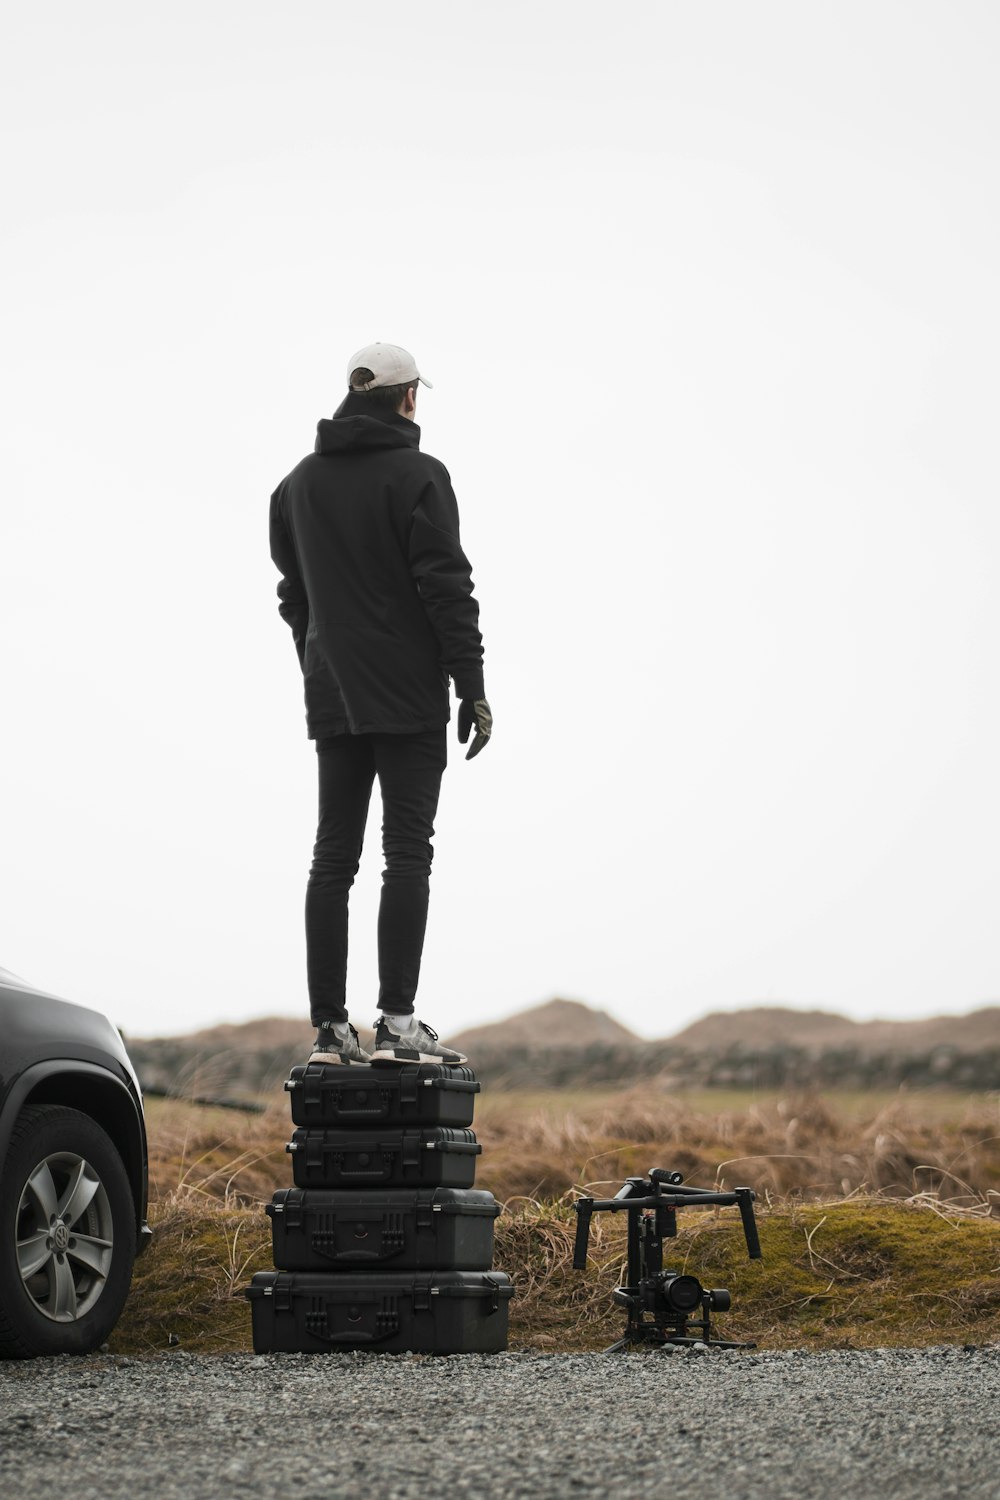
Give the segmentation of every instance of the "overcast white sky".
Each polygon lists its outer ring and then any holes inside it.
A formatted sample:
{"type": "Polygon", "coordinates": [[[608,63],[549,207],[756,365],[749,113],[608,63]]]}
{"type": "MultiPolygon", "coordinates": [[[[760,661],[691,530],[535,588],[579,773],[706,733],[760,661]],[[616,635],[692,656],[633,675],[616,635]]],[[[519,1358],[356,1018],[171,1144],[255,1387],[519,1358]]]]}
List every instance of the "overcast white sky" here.
{"type": "MultiPolygon", "coordinates": [[[[445,1032],[560,994],[604,1007],[644,1035],[665,1035],[707,1010],[767,1001],[892,1017],[965,1010],[1000,998],[997,654],[1000,13],[991,3],[523,3],[103,3],[8,7],[0,53],[4,328],[2,340],[0,962],[37,984],[102,1008],[134,1035],[307,1009],[301,905],[315,822],[315,771],[292,638],[278,617],[267,540],[267,497],[341,397],[347,356],[374,338],[405,344],[436,385],[419,399],[423,446],[452,470],[481,606],[495,741],[469,765],[455,746],[441,801],[419,1014],[445,1032]]],[[[356,1020],[374,1016],[379,810],[376,803],[354,899],[351,1004],[356,1020]]]]}

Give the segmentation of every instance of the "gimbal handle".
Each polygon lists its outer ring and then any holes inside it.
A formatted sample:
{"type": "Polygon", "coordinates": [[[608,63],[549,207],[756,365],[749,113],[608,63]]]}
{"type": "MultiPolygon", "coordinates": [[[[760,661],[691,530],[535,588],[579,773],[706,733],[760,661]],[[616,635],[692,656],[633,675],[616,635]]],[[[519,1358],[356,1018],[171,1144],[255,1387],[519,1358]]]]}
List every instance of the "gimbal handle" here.
{"type": "Polygon", "coordinates": [[[589,1235],[591,1218],[594,1205],[594,1199],[583,1197],[576,1202],[577,1224],[574,1249],[573,1269],[584,1269],[586,1265],[589,1242],[589,1235]]]}
{"type": "Polygon", "coordinates": [[[744,1187],[734,1189],[737,1200],[749,1256],[752,1259],[761,1259],[762,1255],[753,1206],[753,1202],[755,1195],[751,1189],[744,1187]]]}
{"type": "Polygon", "coordinates": [[[738,1206],[749,1258],[761,1259],[762,1255],[753,1207],[755,1195],[752,1189],[743,1186],[727,1192],[715,1192],[681,1186],[681,1174],[653,1168],[648,1179],[630,1177],[613,1200],[599,1200],[582,1196],[575,1205],[578,1217],[573,1260],[574,1269],[586,1268],[591,1218],[595,1211],[638,1213],[648,1209],[674,1209],[698,1205],[738,1206]]]}

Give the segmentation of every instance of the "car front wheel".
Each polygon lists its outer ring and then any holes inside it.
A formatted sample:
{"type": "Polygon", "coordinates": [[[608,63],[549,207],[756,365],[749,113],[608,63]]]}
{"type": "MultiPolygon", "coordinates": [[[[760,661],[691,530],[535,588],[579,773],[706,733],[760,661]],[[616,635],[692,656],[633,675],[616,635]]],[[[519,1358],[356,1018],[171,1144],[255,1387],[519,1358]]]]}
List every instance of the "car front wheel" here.
{"type": "Polygon", "coordinates": [[[130,1183],[120,1156],[106,1132],[83,1112],[59,1106],[43,1105],[27,1107],[17,1120],[0,1178],[0,1355],[14,1357],[91,1352],[105,1341],[118,1320],[128,1292],[136,1250],[136,1223],[130,1183]]]}

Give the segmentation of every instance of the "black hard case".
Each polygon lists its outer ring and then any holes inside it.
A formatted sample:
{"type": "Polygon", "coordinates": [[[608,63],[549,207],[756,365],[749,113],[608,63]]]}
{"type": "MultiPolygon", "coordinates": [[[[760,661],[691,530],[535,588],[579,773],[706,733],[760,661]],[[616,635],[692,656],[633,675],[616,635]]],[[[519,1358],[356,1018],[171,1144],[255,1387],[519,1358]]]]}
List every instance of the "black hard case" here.
{"type": "Polygon", "coordinates": [[[378,1125],[467,1127],[472,1124],[475,1096],[481,1090],[472,1068],[431,1064],[405,1065],[394,1068],[313,1064],[293,1067],[284,1088],[290,1093],[292,1120],[297,1126],[378,1125]]]}
{"type": "Polygon", "coordinates": [[[499,1352],[507,1348],[509,1300],[513,1290],[507,1276],[499,1272],[440,1271],[421,1274],[384,1272],[366,1275],[266,1272],[255,1274],[245,1293],[251,1304],[254,1352],[330,1352],[339,1350],[406,1351],[445,1354],[468,1352],[499,1352]]]}
{"type": "Polygon", "coordinates": [[[487,1270],[492,1266],[494,1222],[500,1210],[492,1194],[483,1190],[443,1188],[346,1191],[292,1188],[277,1191],[265,1212],[271,1217],[274,1266],[287,1271],[334,1271],[435,1269],[487,1270]]]}
{"type": "Polygon", "coordinates": [[[301,1188],[400,1187],[471,1187],[474,1181],[476,1157],[482,1150],[471,1130],[440,1126],[418,1129],[379,1126],[364,1128],[298,1128],[286,1148],[292,1154],[294,1184],[301,1188]]]}

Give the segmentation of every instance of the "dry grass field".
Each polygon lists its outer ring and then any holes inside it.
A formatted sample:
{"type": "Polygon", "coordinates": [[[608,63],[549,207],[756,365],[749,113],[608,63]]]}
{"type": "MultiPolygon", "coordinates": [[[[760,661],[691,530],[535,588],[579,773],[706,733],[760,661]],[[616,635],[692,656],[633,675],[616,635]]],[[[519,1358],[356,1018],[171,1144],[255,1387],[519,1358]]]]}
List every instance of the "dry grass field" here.
{"type": "MultiPolygon", "coordinates": [[[[774,1347],[985,1342],[1000,1339],[1000,1097],[940,1092],[806,1096],[713,1091],[666,1096],[653,1090],[526,1093],[493,1089],[479,1098],[475,1128],[484,1149],[476,1179],[506,1205],[497,1225],[496,1264],[516,1280],[511,1313],[512,1348],[598,1349],[616,1337],[623,1316],[609,1298],[623,1259],[625,1224],[620,1216],[595,1217],[588,1272],[571,1270],[575,1199],[582,1191],[609,1196],[625,1177],[657,1165],[680,1170],[690,1185],[756,1188],[764,1261],[748,1263],[734,1210],[693,1210],[682,1216],[670,1263],[694,1272],[704,1284],[730,1287],[734,1310],[719,1321],[721,1333],[774,1347]]],[[[173,1100],[149,1100],[153,1245],[137,1267],[133,1293],[111,1346],[121,1352],[179,1346],[202,1351],[250,1348],[248,1307],[238,1292],[254,1271],[270,1266],[270,1225],[262,1209],[274,1188],[291,1182],[287,1101],[280,1094],[262,1115],[200,1107],[173,1100]]]]}

